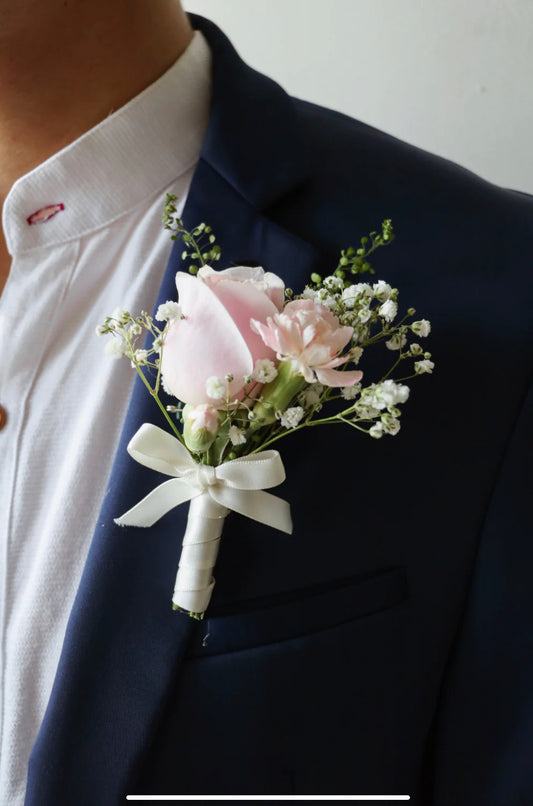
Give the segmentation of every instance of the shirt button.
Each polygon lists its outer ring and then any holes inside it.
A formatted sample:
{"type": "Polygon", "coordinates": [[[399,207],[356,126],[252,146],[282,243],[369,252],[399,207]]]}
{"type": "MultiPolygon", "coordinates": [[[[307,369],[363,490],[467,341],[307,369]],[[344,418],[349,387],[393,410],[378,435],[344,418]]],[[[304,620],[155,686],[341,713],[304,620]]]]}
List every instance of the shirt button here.
{"type": "Polygon", "coordinates": [[[4,408],[0,405],[0,430],[3,428],[6,422],[7,418],[6,412],[4,408]]]}

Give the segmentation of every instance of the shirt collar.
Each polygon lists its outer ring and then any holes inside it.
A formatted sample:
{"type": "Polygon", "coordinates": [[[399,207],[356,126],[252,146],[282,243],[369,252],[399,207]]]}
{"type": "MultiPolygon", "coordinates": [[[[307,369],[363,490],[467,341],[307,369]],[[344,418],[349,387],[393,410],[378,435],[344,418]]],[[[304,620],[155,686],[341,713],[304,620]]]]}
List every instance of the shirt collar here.
{"type": "Polygon", "coordinates": [[[209,46],[201,33],[197,30],[187,49],[169,70],[141,93],[86,133],[14,183],[3,205],[3,224],[8,250],[12,255],[77,239],[110,223],[165,187],[196,164],[209,118],[211,79],[211,56],[209,46]]]}

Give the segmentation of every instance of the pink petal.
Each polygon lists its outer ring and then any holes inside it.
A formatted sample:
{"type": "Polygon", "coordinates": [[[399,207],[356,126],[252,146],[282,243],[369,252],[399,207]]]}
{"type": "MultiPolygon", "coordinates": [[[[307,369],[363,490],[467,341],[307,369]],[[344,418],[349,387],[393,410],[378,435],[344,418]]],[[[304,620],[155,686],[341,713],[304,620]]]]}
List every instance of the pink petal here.
{"type": "Polygon", "coordinates": [[[272,358],[272,353],[269,348],[265,348],[265,344],[261,336],[251,329],[250,322],[251,318],[264,322],[270,316],[277,314],[277,309],[273,302],[267,297],[265,293],[250,283],[220,280],[212,288],[213,292],[226,309],[248,346],[254,360],[261,358],[272,358]]]}
{"type": "MultiPolygon", "coordinates": [[[[312,344],[304,350],[303,350],[300,356],[300,360],[304,362],[312,368],[324,366],[331,367],[331,361],[336,359],[331,359],[331,353],[327,345],[317,344],[312,344]]],[[[344,361],[340,361],[337,363],[344,363],[344,361]]]]}
{"type": "Polygon", "coordinates": [[[284,310],[290,313],[291,316],[295,314],[292,312],[297,313],[301,311],[311,311],[315,309],[315,301],[308,299],[300,299],[287,303],[284,310]]]}
{"type": "Polygon", "coordinates": [[[175,320],[167,334],[162,354],[162,371],[166,385],[175,396],[183,402],[196,404],[210,402],[215,406],[221,403],[208,398],[205,388],[205,381],[212,375],[223,378],[228,373],[234,374],[234,380],[230,385],[230,395],[236,395],[242,389],[242,377],[253,372],[254,360],[239,330],[224,307],[206,283],[183,272],[178,272],[176,279],[182,311],[185,318],[175,320]]]}
{"type": "Polygon", "coordinates": [[[197,276],[209,285],[213,286],[221,281],[233,280],[240,282],[262,282],[264,275],[263,269],[259,267],[253,267],[237,266],[222,270],[216,270],[209,266],[204,266],[199,269],[197,276]]]}
{"type": "MultiPolygon", "coordinates": [[[[278,337],[278,331],[270,327],[269,324],[265,324],[255,319],[250,319],[250,325],[251,329],[260,336],[264,344],[266,345],[276,352],[281,352],[278,337]]],[[[269,318],[268,322],[272,321],[269,318]]]]}
{"type": "Polygon", "coordinates": [[[303,347],[302,333],[298,323],[287,318],[287,317],[280,316],[275,318],[278,319],[281,324],[280,328],[273,324],[272,327],[277,327],[277,336],[281,349],[280,351],[285,355],[297,355],[302,351],[303,347]]]}
{"type": "Polygon", "coordinates": [[[317,366],[327,369],[337,367],[341,365],[346,364],[350,359],[349,354],[343,354],[343,355],[332,358],[329,360],[321,362],[320,365],[317,361],[317,366]]]}
{"type": "Polygon", "coordinates": [[[328,323],[332,330],[338,329],[340,324],[338,318],[325,306],[320,303],[313,302],[315,309],[326,322],[328,323]]]}
{"type": "Polygon", "coordinates": [[[308,324],[303,328],[302,338],[304,345],[309,345],[316,336],[316,327],[314,323],[308,324]]]}
{"type": "Polygon", "coordinates": [[[341,371],[333,369],[321,368],[323,369],[316,368],[314,369],[318,381],[326,386],[335,387],[353,386],[360,381],[363,375],[362,371],[341,371]]]}
{"type": "Polygon", "coordinates": [[[334,333],[333,332],[327,342],[331,345],[333,353],[337,353],[351,340],[353,333],[353,328],[348,326],[337,327],[334,333]]]}
{"type": "Polygon", "coordinates": [[[270,272],[266,272],[264,276],[265,286],[265,292],[276,306],[279,311],[283,310],[285,295],[285,286],[280,277],[270,272]]]}

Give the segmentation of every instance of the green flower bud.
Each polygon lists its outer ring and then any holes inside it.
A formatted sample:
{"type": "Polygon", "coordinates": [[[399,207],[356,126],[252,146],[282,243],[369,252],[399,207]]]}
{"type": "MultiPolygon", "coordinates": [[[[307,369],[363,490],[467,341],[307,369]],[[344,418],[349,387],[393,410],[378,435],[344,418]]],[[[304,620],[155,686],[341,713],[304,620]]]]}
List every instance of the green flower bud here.
{"type": "Polygon", "coordinates": [[[183,424],[184,422],[183,434],[186,446],[191,451],[195,453],[203,453],[208,450],[215,440],[218,433],[220,422],[220,416],[218,411],[207,404],[194,405],[186,404],[183,409],[183,424]]]}

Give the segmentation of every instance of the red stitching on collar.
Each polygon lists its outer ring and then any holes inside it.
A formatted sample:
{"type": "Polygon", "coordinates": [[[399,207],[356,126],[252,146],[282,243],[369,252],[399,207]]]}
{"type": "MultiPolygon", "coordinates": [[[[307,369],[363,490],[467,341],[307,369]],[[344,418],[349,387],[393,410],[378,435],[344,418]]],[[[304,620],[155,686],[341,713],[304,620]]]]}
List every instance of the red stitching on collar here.
{"type": "Polygon", "coordinates": [[[65,209],[63,203],[58,203],[56,204],[51,204],[41,208],[29,216],[26,220],[29,225],[43,223],[49,220],[59,212],[65,209]]]}

